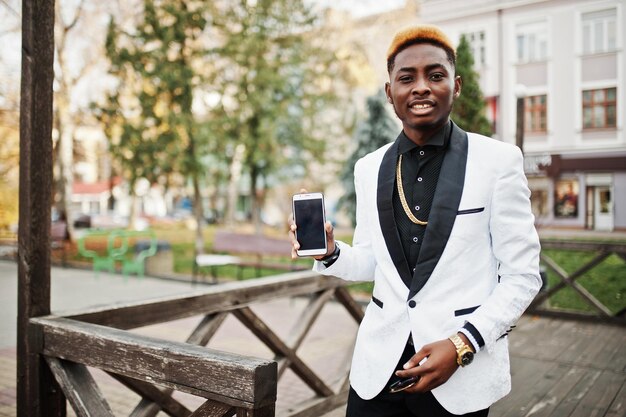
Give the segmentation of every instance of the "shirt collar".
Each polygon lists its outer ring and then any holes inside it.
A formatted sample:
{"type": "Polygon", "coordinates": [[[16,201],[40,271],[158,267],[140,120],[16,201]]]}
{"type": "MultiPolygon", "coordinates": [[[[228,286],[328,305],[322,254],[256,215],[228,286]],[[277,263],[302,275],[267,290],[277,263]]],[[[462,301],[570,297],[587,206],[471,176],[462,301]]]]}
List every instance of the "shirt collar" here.
{"type": "MultiPolygon", "coordinates": [[[[451,121],[449,121],[443,126],[429,138],[426,144],[422,146],[423,147],[430,146],[434,146],[438,150],[446,146],[449,136],[451,129],[451,121]]],[[[414,149],[421,147],[419,146],[405,135],[403,130],[400,135],[400,140],[398,144],[398,154],[403,154],[409,152],[414,149]]]]}

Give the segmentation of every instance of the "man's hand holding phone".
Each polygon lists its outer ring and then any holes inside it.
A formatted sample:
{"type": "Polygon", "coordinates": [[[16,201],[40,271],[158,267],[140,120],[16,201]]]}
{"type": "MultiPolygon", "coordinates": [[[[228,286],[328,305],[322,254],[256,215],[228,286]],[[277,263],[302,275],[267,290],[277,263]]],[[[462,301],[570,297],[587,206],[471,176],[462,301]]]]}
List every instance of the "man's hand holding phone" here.
{"type": "Polygon", "coordinates": [[[299,194],[294,195],[292,199],[292,205],[293,211],[288,221],[290,229],[289,234],[292,245],[292,259],[304,256],[311,256],[318,260],[334,252],[335,248],[334,236],[332,224],[325,220],[325,215],[323,195],[320,193],[308,193],[306,190],[302,189],[299,194]]]}

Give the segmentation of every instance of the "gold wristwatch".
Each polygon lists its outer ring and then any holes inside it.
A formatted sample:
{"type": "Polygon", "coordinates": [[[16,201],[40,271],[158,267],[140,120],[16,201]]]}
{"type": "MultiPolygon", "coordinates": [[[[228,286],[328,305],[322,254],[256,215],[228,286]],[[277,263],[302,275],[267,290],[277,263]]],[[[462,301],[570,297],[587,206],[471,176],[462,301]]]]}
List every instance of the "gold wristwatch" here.
{"type": "Polygon", "coordinates": [[[466,366],[472,363],[474,357],[474,353],[470,347],[464,343],[458,334],[455,334],[449,337],[449,339],[455,346],[457,354],[457,364],[462,367],[466,366]]]}

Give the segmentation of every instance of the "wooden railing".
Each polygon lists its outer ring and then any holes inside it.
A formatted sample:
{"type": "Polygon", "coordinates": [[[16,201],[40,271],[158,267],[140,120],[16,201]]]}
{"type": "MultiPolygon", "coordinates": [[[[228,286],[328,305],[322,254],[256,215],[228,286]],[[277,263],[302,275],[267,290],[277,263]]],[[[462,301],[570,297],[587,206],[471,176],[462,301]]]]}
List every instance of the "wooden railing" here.
{"type": "MultiPolygon", "coordinates": [[[[591,270],[602,263],[614,253],[626,262],[626,243],[606,243],[571,241],[543,240],[541,243],[542,247],[541,260],[543,265],[555,274],[559,281],[538,294],[527,312],[534,314],[562,318],[569,318],[579,320],[586,320],[626,325],[626,308],[614,313],[590,292],[576,281],[582,277],[591,270]],[[559,264],[545,253],[544,249],[553,249],[567,251],[584,251],[594,253],[594,257],[575,271],[570,273],[566,272],[559,264]],[[550,305],[550,299],[558,292],[566,288],[572,288],[586,304],[592,307],[592,313],[559,309],[550,305]]],[[[623,279],[626,279],[626,266],[625,264],[623,279]]]]}
{"type": "Polygon", "coordinates": [[[68,400],[79,416],[112,416],[112,412],[87,367],[99,368],[108,373],[142,398],[130,415],[134,417],[154,416],[161,410],[174,417],[192,416],[223,417],[231,415],[257,417],[274,416],[278,381],[290,368],[316,395],[301,404],[290,407],[289,417],[320,416],[344,403],[347,399],[349,362],[332,380],[340,382],[334,384],[324,380],[299,357],[298,350],[326,303],[334,297],[358,323],[363,318],[363,311],[346,290],[344,281],[305,271],[211,287],[188,296],[166,298],[155,301],[134,303],[115,308],[97,308],[69,315],[48,316],[30,319],[30,325],[34,333],[42,335],[42,353],[68,400]],[[205,347],[229,314],[233,315],[274,353],[274,360],[263,360],[215,351],[205,347]],[[310,300],[286,340],[282,339],[249,307],[251,303],[304,295],[310,300]],[[183,344],[143,336],[125,330],[198,315],[205,316],[183,344]],[[174,389],[207,399],[200,408],[193,412],[171,396],[174,389]]]}

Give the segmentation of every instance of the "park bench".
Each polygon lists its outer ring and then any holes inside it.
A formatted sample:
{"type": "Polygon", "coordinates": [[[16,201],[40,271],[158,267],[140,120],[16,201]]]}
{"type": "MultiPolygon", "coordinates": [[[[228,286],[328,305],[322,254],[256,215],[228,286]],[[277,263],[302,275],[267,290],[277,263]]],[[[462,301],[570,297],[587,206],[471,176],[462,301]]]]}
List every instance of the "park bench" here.
{"type": "Polygon", "coordinates": [[[139,277],[145,276],[145,262],[147,258],[155,255],[157,251],[157,240],[154,231],[150,230],[146,231],[118,231],[117,233],[122,240],[122,248],[126,251],[131,244],[135,247],[135,257],[121,256],[122,274],[126,277],[130,274],[135,274],[139,277]]]}
{"type": "Polygon", "coordinates": [[[146,231],[136,231],[114,230],[107,231],[97,230],[89,231],[78,240],[78,246],[79,252],[82,256],[93,259],[93,266],[95,273],[101,270],[113,273],[116,271],[116,261],[121,262],[121,271],[126,278],[129,274],[136,274],[140,277],[143,277],[145,270],[145,259],[156,254],[157,248],[157,241],[154,232],[150,230],[146,231]],[[106,251],[99,250],[87,249],[85,242],[94,239],[96,242],[106,239],[106,251]],[[141,246],[134,257],[128,256],[127,254],[129,247],[133,243],[141,246]]]}
{"type": "Polygon", "coordinates": [[[286,239],[275,238],[256,234],[245,234],[221,230],[216,233],[214,240],[212,254],[200,254],[196,256],[193,269],[193,283],[201,273],[203,280],[206,275],[206,269],[210,269],[213,281],[217,283],[217,266],[234,265],[238,267],[238,280],[243,278],[243,267],[254,267],[258,277],[262,268],[266,269],[295,271],[309,268],[292,262],[278,262],[275,258],[286,258],[291,256],[291,243],[286,239]]]}

